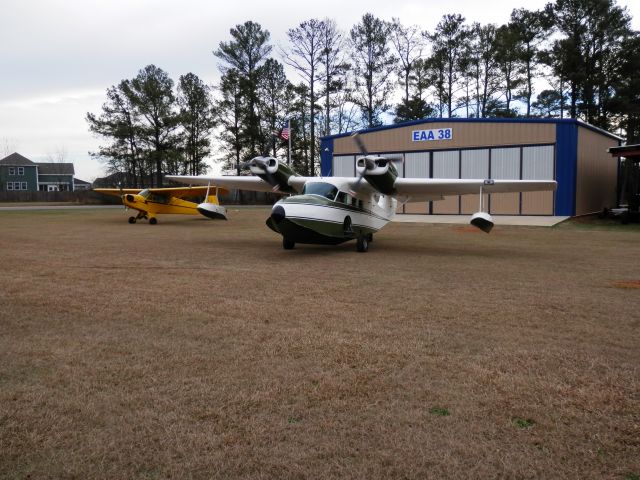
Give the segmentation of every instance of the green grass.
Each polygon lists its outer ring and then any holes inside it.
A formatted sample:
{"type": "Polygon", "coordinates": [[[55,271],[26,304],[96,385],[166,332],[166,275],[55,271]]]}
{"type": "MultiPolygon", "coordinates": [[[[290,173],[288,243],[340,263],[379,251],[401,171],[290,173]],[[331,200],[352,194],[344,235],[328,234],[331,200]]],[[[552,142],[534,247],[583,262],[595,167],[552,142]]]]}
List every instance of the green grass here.
{"type": "Polygon", "coordinates": [[[531,428],[535,425],[535,421],[531,419],[527,419],[518,417],[514,417],[513,419],[512,417],[512,422],[517,428],[522,429],[527,429],[531,428]]]}
{"type": "Polygon", "coordinates": [[[429,413],[430,413],[437,416],[449,416],[450,414],[449,410],[443,407],[439,407],[435,406],[435,407],[430,408],[429,413]]]}

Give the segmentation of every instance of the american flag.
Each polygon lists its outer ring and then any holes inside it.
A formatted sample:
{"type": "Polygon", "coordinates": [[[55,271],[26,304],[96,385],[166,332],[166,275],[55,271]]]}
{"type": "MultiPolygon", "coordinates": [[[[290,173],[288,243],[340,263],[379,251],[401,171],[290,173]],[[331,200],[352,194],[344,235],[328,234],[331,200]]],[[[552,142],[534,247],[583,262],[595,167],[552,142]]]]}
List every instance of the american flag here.
{"type": "Polygon", "coordinates": [[[289,138],[289,127],[287,126],[285,126],[282,130],[280,134],[280,137],[285,140],[288,140],[289,138]]]}

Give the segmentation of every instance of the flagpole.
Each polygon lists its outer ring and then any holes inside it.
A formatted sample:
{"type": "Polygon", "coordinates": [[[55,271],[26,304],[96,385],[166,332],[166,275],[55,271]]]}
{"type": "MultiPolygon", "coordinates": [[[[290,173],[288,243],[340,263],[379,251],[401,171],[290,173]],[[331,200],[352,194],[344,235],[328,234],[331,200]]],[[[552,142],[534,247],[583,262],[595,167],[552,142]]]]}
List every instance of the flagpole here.
{"type": "Polygon", "coordinates": [[[290,122],[290,119],[288,119],[288,129],[289,133],[288,138],[288,164],[290,167],[291,163],[291,138],[292,134],[290,122]]]}

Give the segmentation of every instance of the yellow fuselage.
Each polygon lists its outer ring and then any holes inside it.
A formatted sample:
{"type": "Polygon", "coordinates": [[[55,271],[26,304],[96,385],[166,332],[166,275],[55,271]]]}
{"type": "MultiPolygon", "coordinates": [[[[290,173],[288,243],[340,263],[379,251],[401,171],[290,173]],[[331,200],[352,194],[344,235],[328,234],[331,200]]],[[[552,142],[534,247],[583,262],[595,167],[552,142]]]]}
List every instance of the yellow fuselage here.
{"type": "Polygon", "coordinates": [[[172,214],[195,215],[199,215],[196,203],[174,197],[166,197],[150,193],[147,197],[137,194],[125,194],[122,199],[124,205],[143,213],[150,217],[153,217],[158,214],[172,214]]]}

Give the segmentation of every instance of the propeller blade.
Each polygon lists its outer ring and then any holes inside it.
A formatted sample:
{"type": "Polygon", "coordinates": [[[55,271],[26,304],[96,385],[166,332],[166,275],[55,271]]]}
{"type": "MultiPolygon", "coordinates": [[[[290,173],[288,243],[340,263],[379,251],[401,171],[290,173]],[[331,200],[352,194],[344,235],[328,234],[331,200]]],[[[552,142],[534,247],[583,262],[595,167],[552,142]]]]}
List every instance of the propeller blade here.
{"type": "Polygon", "coordinates": [[[360,137],[358,131],[351,136],[354,140],[360,150],[364,155],[368,155],[368,151],[364,143],[360,137]]]}

